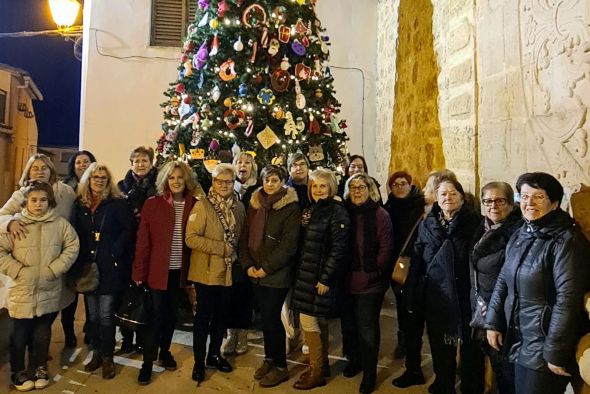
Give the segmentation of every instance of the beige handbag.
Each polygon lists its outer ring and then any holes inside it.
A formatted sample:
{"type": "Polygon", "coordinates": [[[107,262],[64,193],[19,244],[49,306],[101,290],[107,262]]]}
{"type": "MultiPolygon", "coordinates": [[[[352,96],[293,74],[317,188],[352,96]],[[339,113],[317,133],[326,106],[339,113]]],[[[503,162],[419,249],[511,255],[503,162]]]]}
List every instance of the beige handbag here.
{"type": "Polygon", "coordinates": [[[408,276],[411,263],[411,260],[409,256],[405,256],[404,254],[409,243],[412,238],[413,234],[418,226],[423,217],[422,214],[416,222],[404,243],[399,255],[395,263],[394,269],[391,276],[392,280],[400,285],[404,285],[406,281],[408,276]]]}

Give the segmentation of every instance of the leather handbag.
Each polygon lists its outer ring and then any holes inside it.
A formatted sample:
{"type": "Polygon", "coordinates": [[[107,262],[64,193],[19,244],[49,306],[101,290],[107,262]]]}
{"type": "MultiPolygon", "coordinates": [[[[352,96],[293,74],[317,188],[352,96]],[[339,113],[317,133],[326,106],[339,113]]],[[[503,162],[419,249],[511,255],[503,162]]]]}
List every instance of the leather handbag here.
{"type": "Polygon", "coordinates": [[[115,315],[121,326],[125,327],[132,330],[136,330],[141,327],[147,325],[151,320],[153,306],[152,301],[151,292],[145,285],[136,286],[135,284],[131,284],[122,295],[120,306],[116,314],[115,315]]]}
{"type": "Polygon", "coordinates": [[[411,258],[405,255],[405,252],[410,241],[414,233],[422,219],[424,215],[421,215],[416,222],[413,227],[406,239],[402,247],[400,254],[396,260],[392,274],[391,279],[395,282],[400,285],[404,285],[407,279],[409,272],[411,264],[411,258]]]}
{"type": "Polygon", "coordinates": [[[100,279],[98,267],[96,260],[101,236],[101,232],[103,228],[106,215],[103,215],[98,232],[94,230],[94,235],[96,243],[94,251],[92,253],[93,259],[89,262],[77,263],[69,270],[66,276],[66,286],[72,291],[79,293],[89,293],[94,291],[98,288],[100,279]]]}

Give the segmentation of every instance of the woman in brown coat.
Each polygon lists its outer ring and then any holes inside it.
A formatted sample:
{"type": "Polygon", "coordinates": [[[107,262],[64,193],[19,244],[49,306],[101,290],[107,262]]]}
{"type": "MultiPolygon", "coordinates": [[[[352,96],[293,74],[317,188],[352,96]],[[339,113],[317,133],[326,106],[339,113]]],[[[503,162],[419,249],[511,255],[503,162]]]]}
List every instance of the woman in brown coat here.
{"type": "Polygon", "coordinates": [[[188,279],[194,282],[197,302],[194,326],[193,347],[195,363],[192,374],[193,381],[201,382],[205,378],[205,366],[224,372],[232,372],[232,366],[221,356],[220,349],[224,333],[226,329],[227,314],[230,308],[230,287],[232,283],[232,266],[237,257],[237,246],[241,230],[245,217],[245,210],[241,202],[237,200],[232,188],[236,173],[230,164],[218,164],[212,172],[213,182],[207,198],[198,199],[190,214],[186,231],[186,244],[192,251],[188,279]],[[207,337],[211,337],[207,357],[205,362],[207,337]]]}

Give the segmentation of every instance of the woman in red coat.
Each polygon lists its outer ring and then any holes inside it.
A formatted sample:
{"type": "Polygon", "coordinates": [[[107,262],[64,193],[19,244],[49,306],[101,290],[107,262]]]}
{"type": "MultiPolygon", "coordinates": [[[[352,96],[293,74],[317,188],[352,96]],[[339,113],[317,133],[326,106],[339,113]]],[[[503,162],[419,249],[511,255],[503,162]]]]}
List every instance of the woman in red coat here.
{"type": "Polygon", "coordinates": [[[192,171],[185,163],[174,161],[164,165],[159,172],[156,183],[158,194],[148,199],[143,208],[137,238],[132,278],[138,285],[144,283],[152,292],[154,319],[145,329],[143,364],[138,377],[139,384],[145,385],[150,383],[153,363],[160,348],[159,359],[160,363],[166,370],[175,370],[177,365],[170,352],[170,347],[176,320],[180,290],[185,285],[189,264],[188,259],[190,255],[184,243],[185,230],[188,217],[194,203],[193,193],[197,187],[197,182],[192,171]]]}

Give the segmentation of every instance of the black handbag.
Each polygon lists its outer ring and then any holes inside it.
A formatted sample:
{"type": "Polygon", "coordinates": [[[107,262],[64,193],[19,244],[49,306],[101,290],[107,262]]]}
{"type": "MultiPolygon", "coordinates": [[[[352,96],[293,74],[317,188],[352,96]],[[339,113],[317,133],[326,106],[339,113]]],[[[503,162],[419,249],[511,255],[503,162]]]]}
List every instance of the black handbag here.
{"type": "Polygon", "coordinates": [[[146,325],[151,321],[153,306],[152,301],[151,292],[145,285],[136,286],[135,284],[131,284],[122,295],[121,302],[118,310],[115,315],[121,326],[134,330],[146,325]]]}
{"type": "Polygon", "coordinates": [[[479,294],[478,277],[478,273],[476,267],[473,267],[474,273],[474,285],[475,301],[475,305],[473,305],[472,320],[470,321],[470,325],[472,328],[484,330],[486,329],[485,318],[485,312],[487,307],[487,303],[483,297],[479,294]]]}

